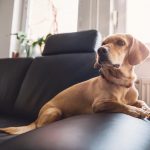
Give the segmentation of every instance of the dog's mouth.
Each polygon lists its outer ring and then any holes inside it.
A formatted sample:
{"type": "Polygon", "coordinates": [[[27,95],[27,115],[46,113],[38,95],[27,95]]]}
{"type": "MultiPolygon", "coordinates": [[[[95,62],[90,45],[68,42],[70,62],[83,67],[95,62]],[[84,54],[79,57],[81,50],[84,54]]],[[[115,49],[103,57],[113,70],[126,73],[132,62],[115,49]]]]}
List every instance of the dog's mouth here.
{"type": "Polygon", "coordinates": [[[120,64],[116,63],[117,64],[112,63],[112,61],[107,57],[105,57],[105,59],[101,57],[98,57],[98,61],[97,62],[100,68],[105,67],[113,68],[111,67],[118,69],[120,66],[120,64]]]}
{"type": "Polygon", "coordinates": [[[94,66],[94,68],[98,69],[105,68],[112,68],[119,69],[120,68],[120,64],[114,64],[105,62],[101,63],[102,62],[96,62],[94,66]]]}
{"type": "Polygon", "coordinates": [[[113,68],[111,67],[118,69],[120,66],[120,64],[116,64],[108,63],[98,63],[98,64],[100,68],[105,67],[110,67],[113,68]]]}
{"type": "Polygon", "coordinates": [[[104,61],[102,61],[102,60],[98,58],[95,64],[94,63],[94,68],[98,69],[105,68],[110,68],[119,69],[121,65],[117,63],[113,64],[115,63],[113,63],[108,59],[104,61]]]}
{"type": "Polygon", "coordinates": [[[120,64],[113,64],[113,67],[118,68],[120,67],[120,64]]]}

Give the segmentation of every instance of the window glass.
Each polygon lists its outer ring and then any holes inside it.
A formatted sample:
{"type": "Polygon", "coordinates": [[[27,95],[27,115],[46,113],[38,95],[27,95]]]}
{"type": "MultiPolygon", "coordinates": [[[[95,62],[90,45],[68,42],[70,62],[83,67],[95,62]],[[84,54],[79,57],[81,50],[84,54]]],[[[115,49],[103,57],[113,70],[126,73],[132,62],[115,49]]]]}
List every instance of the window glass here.
{"type": "Polygon", "coordinates": [[[148,0],[127,0],[127,22],[126,31],[131,34],[133,35],[142,41],[146,43],[150,43],[150,21],[149,17],[150,13],[150,1],[148,0]]]}
{"type": "Polygon", "coordinates": [[[78,11],[78,0],[30,0],[29,2],[27,30],[28,34],[31,39],[35,39],[42,36],[49,34],[47,33],[52,33],[52,34],[56,33],[69,32],[77,31],[77,27],[78,11]]]}

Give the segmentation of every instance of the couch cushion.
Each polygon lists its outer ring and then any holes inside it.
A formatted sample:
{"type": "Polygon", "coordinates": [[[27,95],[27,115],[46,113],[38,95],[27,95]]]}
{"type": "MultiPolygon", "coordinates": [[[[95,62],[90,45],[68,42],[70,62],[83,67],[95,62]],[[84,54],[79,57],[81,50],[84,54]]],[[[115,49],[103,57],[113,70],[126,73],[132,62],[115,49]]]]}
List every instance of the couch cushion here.
{"type": "Polygon", "coordinates": [[[30,58],[22,59],[24,58],[16,59],[11,59],[7,58],[9,59],[0,59],[0,113],[3,113],[12,114],[12,109],[14,105],[16,99],[21,86],[24,78],[29,67],[32,61],[32,59],[30,58]]]}
{"type": "Polygon", "coordinates": [[[73,53],[93,52],[94,51],[100,46],[101,42],[101,37],[99,32],[95,30],[90,30],[86,31],[83,31],[70,33],[60,34],[53,35],[48,37],[46,43],[43,53],[43,56],[53,54],[73,53]]]}
{"type": "Polygon", "coordinates": [[[50,124],[46,126],[19,136],[7,141],[0,146],[0,150],[150,150],[150,123],[144,121],[124,114],[114,113],[107,113],[109,114],[99,113],[101,114],[83,115],[72,117],[50,124]]]}
{"type": "Polygon", "coordinates": [[[40,57],[35,59],[29,69],[22,86],[19,94],[16,101],[14,109],[15,113],[19,115],[23,115],[29,117],[36,117],[39,110],[42,106],[44,104],[53,97],[61,91],[70,86],[76,83],[86,80],[99,74],[98,71],[93,68],[93,67],[95,60],[95,54],[94,52],[92,53],[88,53],[70,54],[56,55],[40,57]]]}
{"type": "MultiPolygon", "coordinates": [[[[0,115],[0,127],[4,127],[17,126],[26,125],[32,122],[32,120],[28,120],[23,118],[18,118],[14,117],[10,116],[12,117],[5,115],[0,115]]],[[[17,135],[10,135],[3,132],[0,132],[0,144],[8,140],[9,139],[13,138],[17,135]]]]}

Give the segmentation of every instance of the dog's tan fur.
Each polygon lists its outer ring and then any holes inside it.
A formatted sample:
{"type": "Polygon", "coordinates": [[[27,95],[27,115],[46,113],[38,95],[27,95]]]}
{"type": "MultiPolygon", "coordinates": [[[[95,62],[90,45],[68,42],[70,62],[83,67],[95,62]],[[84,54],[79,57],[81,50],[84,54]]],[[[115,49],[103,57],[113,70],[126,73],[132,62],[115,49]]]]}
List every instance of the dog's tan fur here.
{"type": "Polygon", "coordinates": [[[80,83],[72,86],[57,95],[43,106],[40,111],[38,117],[34,122],[27,126],[17,127],[1,128],[0,130],[10,134],[21,134],[40,127],[53,122],[61,118],[65,118],[70,116],[82,114],[89,114],[103,112],[116,112],[123,113],[139,118],[146,118],[144,117],[150,118],[150,108],[146,105],[144,101],[138,99],[138,93],[135,87],[134,82],[136,80],[136,76],[134,72],[134,65],[136,65],[143,61],[149,54],[148,48],[142,43],[134,38],[130,35],[126,34],[116,34],[106,38],[102,43],[102,47],[109,49],[108,56],[112,63],[99,64],[99,60],[101,56],[97,55],[95,66],[101,71],[102,75],[80,83]],[[119,68],[112,65],[112,64],[119,64],[119,68]]]}

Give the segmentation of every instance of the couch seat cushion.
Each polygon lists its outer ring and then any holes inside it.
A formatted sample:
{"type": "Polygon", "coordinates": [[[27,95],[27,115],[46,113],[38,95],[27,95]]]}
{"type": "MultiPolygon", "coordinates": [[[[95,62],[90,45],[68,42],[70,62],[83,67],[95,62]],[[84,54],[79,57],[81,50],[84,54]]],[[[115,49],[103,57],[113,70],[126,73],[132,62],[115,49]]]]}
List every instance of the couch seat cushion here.
{"type": "MultiPolygon", "coordinates": [[[[17,126],[29,124],[29,123],[33,121],[22,118],[16,118],[8,116],[3,116],[5,115],[1,116],[0,117],[0,127],[4,127],[17,126]]],[[[17,135],[11,135],[1,132],[0,133],[0,144],[7,140],[16,136],[17,135]]]]}
{"type": "Polygon", "coordinates": [[[132,117],[124,114],[114,113],[109,113],[105,114],[101,113],[100,114],[86,115],[82,115],[68,118],[51,124],[46,126],[24,134],[18,136],[12,139],[7,141],[1,145],[0,144],[0,149],[5,150],[63,150],[150,150],[150,123],[143,120],[132,117]]]}

